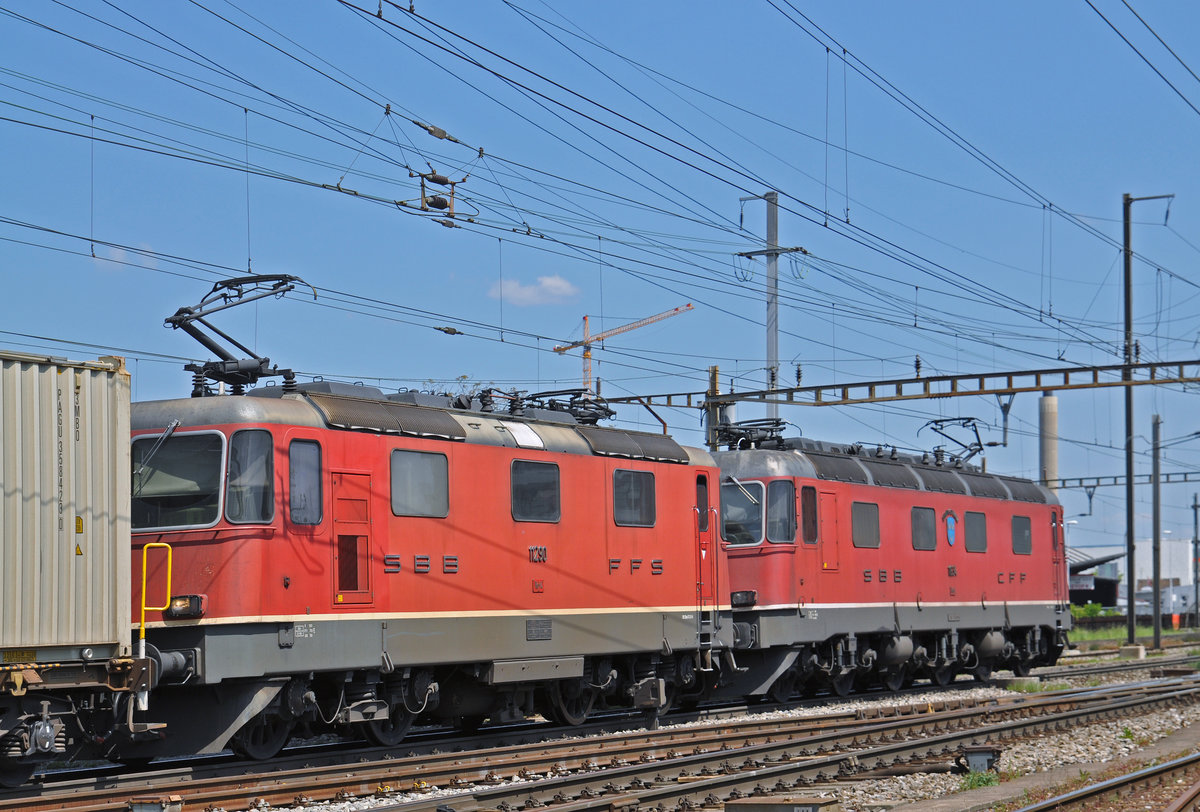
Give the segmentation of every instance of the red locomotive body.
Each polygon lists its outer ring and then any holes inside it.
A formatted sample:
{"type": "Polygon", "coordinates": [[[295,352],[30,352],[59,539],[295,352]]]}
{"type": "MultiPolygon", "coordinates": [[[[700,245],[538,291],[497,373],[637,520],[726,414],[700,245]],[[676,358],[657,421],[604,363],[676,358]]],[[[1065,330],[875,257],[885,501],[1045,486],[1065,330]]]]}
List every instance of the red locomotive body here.
{"type": "Polygon", "coordinates": [[[171,608],[147,612],[147,639],[164,675],[152,711],[170,724],[167,742],[126,753],[212,752],[228,742],[254,757],[272,754],[299,720],[354,726],[379,743],[397,742],[418,713],[470,727],[485,718],[517,719],[536,710],[563,721],[580,722],[598,698],[617,705],[662,706],[676,692],[700,694],[715,677],[711,653],[726,648],[717,602],[728,581],[717,541],[715,496],[718,473],[706,452],[682,448],[666,436],[589,426],[562,412],[529,409],[524,416],[484,412],[475,404],[414,395],[385,397],[376,390],[316,383],[291,394],[276,386],[248,395],[135,404],[133,423],[134,605],[158,603],[169,589],[171,608]],[[147,596],[140,594],[142,554],[147,555],[147,596]]]}
{"type": "Polygon", "coordinates": [[[805,440],[787,440],[788,449],[721,452],[715,455],[724,475],[722,491],[724,539],[728,554],[739,663],[751,668],[736,681],[739,693],[786,696],[799,687],[829,684],[839,694],[874,678],[893,688],[922,676],[943,684],[963,670],[985,679],[996,666],[1024,673],[1033,665],[1052,663],[1061,651],[1069,624],[1061,508],[1048,490],[1026,480],[988,475],[975,469],[805,440]]]}

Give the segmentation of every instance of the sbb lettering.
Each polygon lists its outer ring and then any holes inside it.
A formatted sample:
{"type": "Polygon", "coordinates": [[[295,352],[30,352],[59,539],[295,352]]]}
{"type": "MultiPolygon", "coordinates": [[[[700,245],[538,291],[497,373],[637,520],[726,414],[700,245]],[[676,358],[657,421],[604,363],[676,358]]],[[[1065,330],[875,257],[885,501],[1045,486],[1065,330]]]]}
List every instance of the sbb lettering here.
{"type": "MultiPolygon", "coordinates": [[[[403,572],[403,556],[399,554],[385,554],[383,558],[383,574],[397,574],[403,572]]],[[[429,573],[433,571],[432,563],[433,557],[429,555],[418,554],[413,556],[412,572],[417,573],[429,573]]],[[[443,555],[441,559],[441,571],[445,574],[457,574],[460,569],[460,558],[456,555],[443,555]]]]}

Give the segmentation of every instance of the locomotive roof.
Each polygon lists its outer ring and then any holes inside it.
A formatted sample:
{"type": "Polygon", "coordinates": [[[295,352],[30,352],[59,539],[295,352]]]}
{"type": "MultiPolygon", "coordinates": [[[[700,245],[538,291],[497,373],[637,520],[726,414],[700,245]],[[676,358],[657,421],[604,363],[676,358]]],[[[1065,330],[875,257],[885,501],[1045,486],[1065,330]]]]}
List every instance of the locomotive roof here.
{"type": "Polygon", "coordinates": [[[838,481],[1049,504],[1059,504],[1052,491],[1030,480],[987,473],[976,467],[926,455],[920,457],[853,445],[837,444],[807,439],[792,438],[784,440],[782,449],[747,449],[716,452],[713,456],[723,473],[739,478],[798,477],[838,481]]]}
{"type": "Polygon", "coordinates": [[[141,402],[133,404],[132,430],[162,429],[173,420],[180,420],[180,429],[241,423],[282,424],[421,437],[450,441],[696,465],[715,465],[706,450],[681,446],[667,435],[582,424],[570,412],[527,407],[522,414],[484,411],[478,399],[454,398],[410,391],[385,396],[378,388],[320,382],[300,385],[296,392],[285,392],[283,387],[262,387],[247,394],[141,402]]]}

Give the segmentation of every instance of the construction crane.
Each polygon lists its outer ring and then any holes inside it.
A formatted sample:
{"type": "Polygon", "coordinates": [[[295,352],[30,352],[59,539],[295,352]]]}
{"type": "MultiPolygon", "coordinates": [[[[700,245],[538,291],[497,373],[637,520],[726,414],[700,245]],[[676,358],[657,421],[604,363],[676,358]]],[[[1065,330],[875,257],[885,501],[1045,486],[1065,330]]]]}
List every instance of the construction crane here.
{"type": "Polygon", "coordinates": [[[578,341],[553,347],[554,352],[563,353],[578,347],[583,347],[583,385],[588,390],[592,390],[592,375],[591,371],[592,345],[613,336],[627,332],[694,309],[692,303],[682,306],[592,335],[589,331],[589,319],[587,315],[583,316],[583,338],[578,341]]]}

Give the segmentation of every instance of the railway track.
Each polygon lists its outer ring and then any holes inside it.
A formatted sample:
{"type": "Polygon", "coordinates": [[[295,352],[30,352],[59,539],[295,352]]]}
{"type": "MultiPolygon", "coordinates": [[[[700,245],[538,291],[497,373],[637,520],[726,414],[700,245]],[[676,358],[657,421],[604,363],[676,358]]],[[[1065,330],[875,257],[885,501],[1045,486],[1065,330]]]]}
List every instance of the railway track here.
{"type": "Polygon", "coordinates": [[[871,711],[788,718],[755,716],[709,724],[498,746],[460,752],[402,756],[395,753],[353,754],[343,763],[325,766],[291,764],[265,772],[253,772],[206,776],[180,766],[164,773],[66,782],[0,798],[0,810],[70,810],[74,812],[113,812],[126,809],[130,796],[180,795],[188,808],[244,809],[375,795],[392,800],[384,808],[414,812],[431,812],[437,807],[515,809],[547,804],[574,810],[645,805],[669,808],[802,787],[817,781],[921,759],[949,758],[966,746],[997,742],[1103,719],[1143,713],[1150,708],[1192,702],[1200,698],[1200,680],[1192,678],[979,701],[926,702],[871,711]],[[431,788],[462,791],[456,797],[426,797],[422,793],[431,788]]]}
{"type": "Polygon", "coordinates": [[[1047,812],[1090,809],[1108,809],[1117,810],[1131,808],[1160,809],[1164,812],[1193,812],[1200,809],[1200,753],[1190,755],[1103,781],[1023,807],[1016,812],[1047,812]],[[1179,781],[1192,782],[1183,792],[1179,793],[1179,781]]]}
{"type": "Polygon", "coordinates": [[[1138,660],[1071,666],[1060,666],[1034,669],[1030,676],[1044,682],[1052,679],[1069,678],[1168,668],[1193,666],[1200,662],[1200,655],[1172,655],[1138,660]]]}

